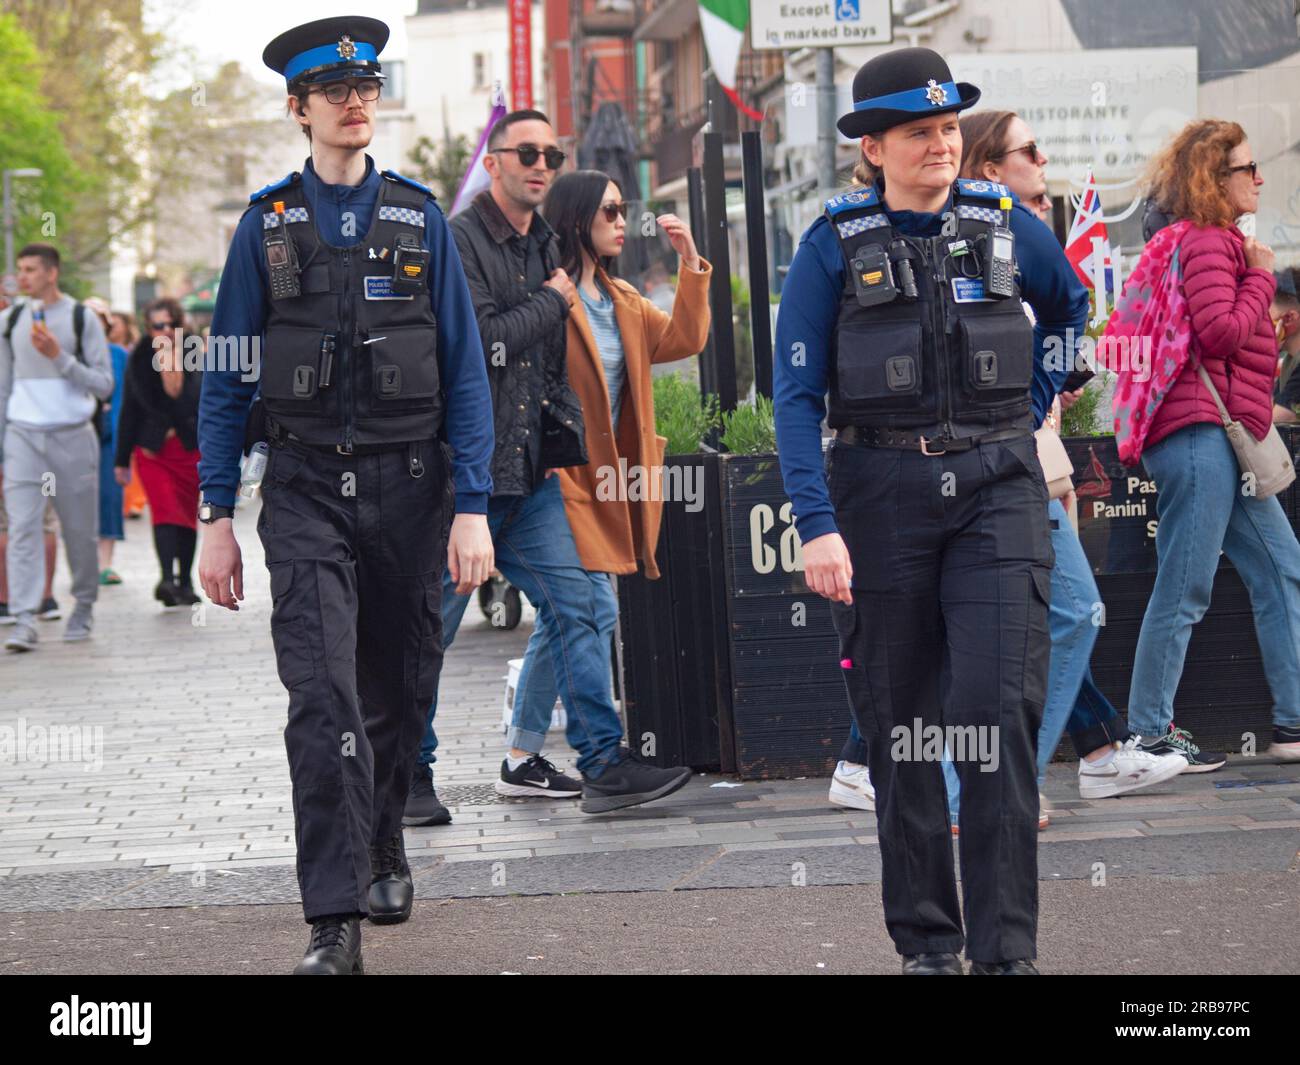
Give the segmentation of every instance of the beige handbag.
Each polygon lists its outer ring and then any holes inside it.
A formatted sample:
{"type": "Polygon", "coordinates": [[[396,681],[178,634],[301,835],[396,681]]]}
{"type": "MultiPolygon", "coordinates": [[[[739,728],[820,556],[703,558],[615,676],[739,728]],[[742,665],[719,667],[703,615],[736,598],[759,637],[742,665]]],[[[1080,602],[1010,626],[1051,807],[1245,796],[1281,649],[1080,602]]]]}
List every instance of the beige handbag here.
{"type": "Polygon", "coordinates": [[[1292,484],[1296,476],[1293,460],[1275,425],[1270,424],[1268,432],[1262,441],[1256,439],[1245,425],[1232,419],[1204,367],[1198,363],[1197,368],[1199,375],[1211,394],[1220,413],[1223,426],[1237,458],[1242,474],[1254,482],[1253,496],[1263,499],[1276,495],[1292,484]]]}
{"type": "Polygon", "coordinates": [[[1043,469],[1048,489],[1049,499],[1054,500],[1062,498],[1073,490],[1072,475],[1074,469],[1059,434],[1049,424],[1043,424],[1035,433],[1035,437],[1039,462],[1043,469]]]}

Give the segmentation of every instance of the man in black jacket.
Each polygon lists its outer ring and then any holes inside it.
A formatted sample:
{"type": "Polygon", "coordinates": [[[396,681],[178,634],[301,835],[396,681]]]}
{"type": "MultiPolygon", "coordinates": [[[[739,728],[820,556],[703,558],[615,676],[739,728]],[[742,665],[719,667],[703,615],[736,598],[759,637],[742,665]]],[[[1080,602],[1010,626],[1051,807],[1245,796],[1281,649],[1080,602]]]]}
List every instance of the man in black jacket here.
{"type": "MultiPolygon", "coordinates": [[[[580,406],[566,379],[565,322],[577,294],[573,283],[558,266],[554,234],[537,210],[564,159],[546,115],[529,110],[508,113],[492,129],[484,162],[492,184],[451,222],[475,307],[492,392],[496,438],[488,519],[495,546],[497,568],[537,606],[537,624],[550,630],[556,676],[567,713],[567,739],[580,755],[581,784],[561,774],[544,757],[513,749],[502,765],[502,776],[528,792],[553,797],[583,796],[584,811],[601,812],[649,802],[673,792],[690,778],[689,768],[660,769],[636,761],[622,744],[622,725],[612,702],[608,652],[599,634],[596,613],[613,605],[596,601],[601,593],[581,565],[553,468],[587,463],[580,406]]],[[[434,794],[430,772],[438,741],[432,725],[437,705],[435,696],[406,808],[405,825],[443,824],[451,819],[434,794]]],[[[451,644],[469,599],[443,582],[443,645],[451,644]]]]}

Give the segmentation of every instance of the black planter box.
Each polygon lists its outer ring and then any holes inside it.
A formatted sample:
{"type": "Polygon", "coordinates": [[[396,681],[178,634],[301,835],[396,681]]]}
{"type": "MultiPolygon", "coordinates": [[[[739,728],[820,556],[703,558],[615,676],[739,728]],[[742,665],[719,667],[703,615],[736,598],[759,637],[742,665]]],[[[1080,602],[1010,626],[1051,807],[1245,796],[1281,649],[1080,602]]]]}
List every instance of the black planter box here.
{"type": "MultiPolygon", "coordinates": [[[[657,560],[664,579],[655,583],[638,576],[620,579],[627,715],[633,749],[647,733],[655,738],[654,762],[733,772],[750,779],[829,775],[849,728],[849,710],[837,663],[837,644],[826,601],[806,589],[801,552],[775,456],[704,455],[671,457],[666,463],[704,465],[705,506],[692,514],[681,501],[666,503],[657,560]]],[[[1141,468],[1129,469],[1118,463],[1113,437],[1067,438],[1080,500],[1080,533],[1106,612],[1092,658],[1094,679],[1119,710],[1125,710],[1135,646],[1156,573],[1154,484],[1141,468]]],[[[1253,733],[1261,750],[1269,740],[1272,698],[1265,681],[1248,596],[1227,558],[1222,559],[1210,609],[1192,633],[1174,716],[1207,749],[1241,749],[1243,733],[1253,733]]],[[[1294,485],[1279,498],[1294,527],[1300,524],[1300,501],[1294,485]]],[[[1300,431],[1282,429],[1294,454],[1300,431]]],[[[1057,757],[1072,756],[1067,736],[1057,757]]]]}

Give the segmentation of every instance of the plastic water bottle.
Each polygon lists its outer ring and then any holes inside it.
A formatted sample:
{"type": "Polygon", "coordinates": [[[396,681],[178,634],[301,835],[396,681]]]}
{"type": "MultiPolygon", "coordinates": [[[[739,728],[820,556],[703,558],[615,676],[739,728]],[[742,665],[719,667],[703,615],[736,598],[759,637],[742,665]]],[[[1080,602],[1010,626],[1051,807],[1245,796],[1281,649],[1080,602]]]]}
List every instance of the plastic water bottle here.
{"type": "Polygon", "coordinates": [[[269,455],[269,445],[265,442],[259,442],[253,446],[244,464],[240,481],[239,496],[249,500],[255,498],[258,492],[267,468],[269,455]]]}

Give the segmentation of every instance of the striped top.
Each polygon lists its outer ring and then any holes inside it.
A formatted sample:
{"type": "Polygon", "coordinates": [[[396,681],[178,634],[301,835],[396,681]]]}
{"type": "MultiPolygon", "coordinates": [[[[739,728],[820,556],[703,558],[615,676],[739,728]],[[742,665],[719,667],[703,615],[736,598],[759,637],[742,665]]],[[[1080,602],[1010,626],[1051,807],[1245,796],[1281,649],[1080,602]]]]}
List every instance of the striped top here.
{"type": "Polygon", "coordinates": [[[579,286],[579,291],[600,357],[608,391],[613,428],[617,431],[619,420],[621,395],[626,378],[626,363],[621,337],[616,319],[613,300],[602,288],[600,300],[593,299],[583,287],[579,286]]]}

